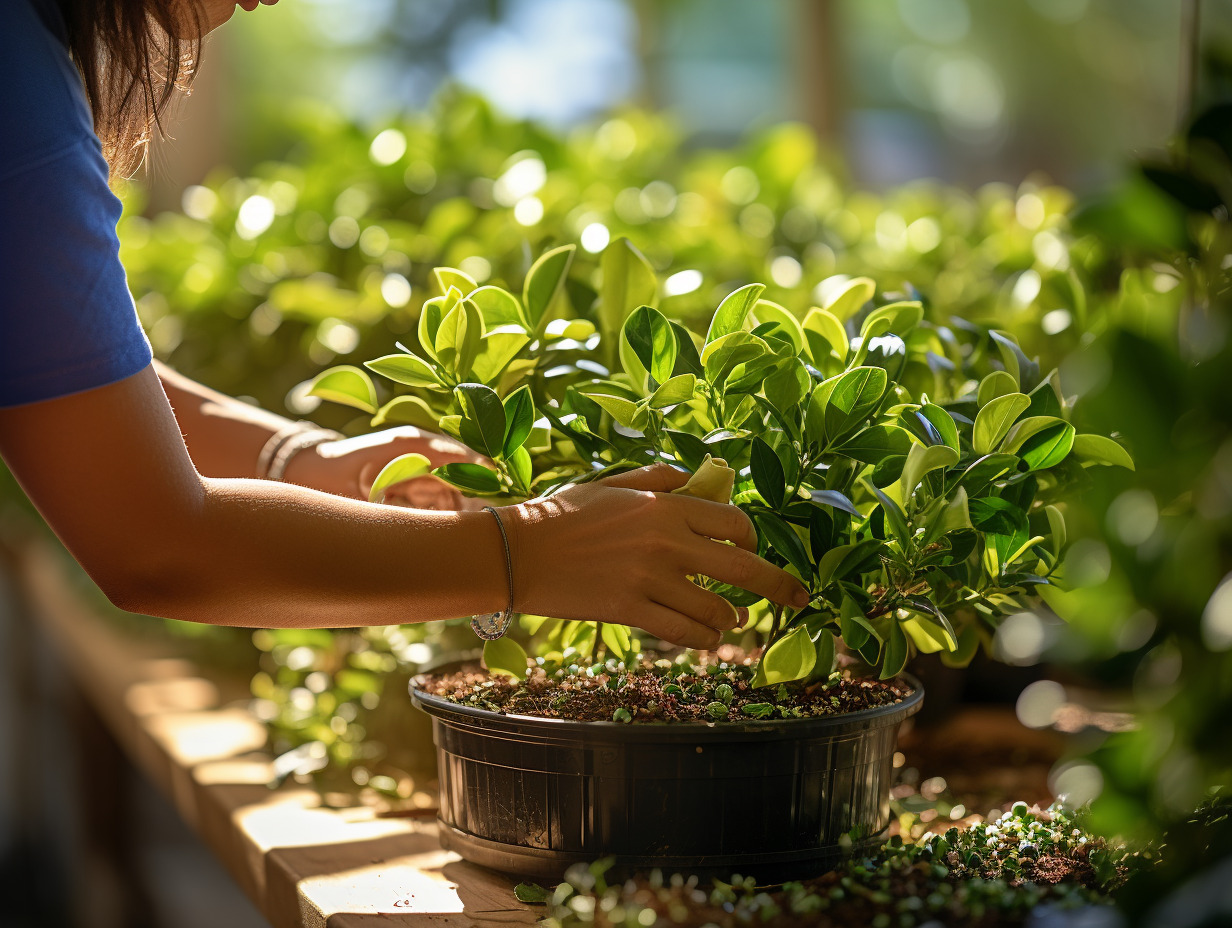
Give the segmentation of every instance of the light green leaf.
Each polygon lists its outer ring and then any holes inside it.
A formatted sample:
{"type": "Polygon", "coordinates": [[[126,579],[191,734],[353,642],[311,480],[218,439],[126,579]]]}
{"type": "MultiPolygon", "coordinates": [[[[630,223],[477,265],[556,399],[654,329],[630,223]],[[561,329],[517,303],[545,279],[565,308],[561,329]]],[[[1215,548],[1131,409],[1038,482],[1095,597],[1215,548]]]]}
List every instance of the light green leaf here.
{"type": "Polygon", "coordinates": [[[418,336],[421,349],[435,359],[434,348],[437,334],[442,320],[447,312],[454,307],[461,298],[461,292],[451,286],[444,296],[435,297],[424,302],[421,308],[418,326],[418,336]]]}
{"type": "Polygon", "coordinates": [[[804,679],[810,674],[816,664],[817,652],[805,626],[799,625],[790,630],[772,644],[760,660],[752,682],[753,687],[757,688],[804,679]]]}
{"type": "Polygon", "coordinates": [[[1135,467],[1132,458],[1125,448],[1111,438],[1093,434],[1080,434],[1075,436],[1071,452],[1080,461],[1124,467],[1132,471],[1135,467]]]}
{"type": "Polygon", "coordinates": [[[681,374],[666,381],[657,389],[650,399],[649,405],[653,408],[660,409],[686,402],[692,399],[696,388],[696,377],[692,374],[681,374]]]}
{"type": "Polygon", "coordinates": [[[896,620],[891,620],[889,634],[885,643],[885,651],[882,669],[880,675],[880,679],[888,679],[898,675],[906,664],[908,653],[907,640],[900,623],[896,620]]]}
{"type": "Polygon", "coordinates": [[[627,626],[609,623],[602,623],[601,628],[601,637],[606,647],[619,658],[627,661],[633,657],[633,643],[632,630],[627,626]]]}
{"type": "Polygon", "coordinates": [[[530,328],[540,332],[548,320],[545,314],[567,275],[576,250],[576,244],[567,244],[545,252],[530,268],[524,284],[523,303],[530,328]]]}
{"type": "Polygon", "coordinates": [[[706,338],[707,347],[714,341],[741,330],[747,316],[765,291],[765,286],[761,284],[749,284],[732,292],[723,300],[713,316],[706,338]]]}
{"type": "Polygon", "coordinates": [[[838,439],[874,411],[887,387],[888,379],[886,371],[879,367],[857,367],[836,377],[825,407],[824,420],[825,436],[830,442],[838,439]]]}
{"type": "Polygon", "coordinates": [[[1030,470],[1043,470],[1056,466],[1070,453],[1075,437],[1075,428],[1070,424],[1065,422],[1042,430],[1027,438],[1022,444],[1019,454],[1030,470]]]}
{"type": "Polygon", "coordinates": [[[885,305],[874,310],[866,317],[861,327],[860,336],[866,342],[889,332],[902,337],[919,324],[923,317],[923,306],[917,301],[903,301],[885,305]]]}
{"type": "Polygon", "coordinates": [[[473,303],[464,300],[456,303],[443,317],[436,334],[433,353],[441,365],[453,373],[455,380],[465,380],[478,353],[484,333],[481,312],[473,303]]]}
{"type": "Polygon", "coordinates": [[[517,642],[505,636],[494,640],[485,641],[483,649],[483,662],[490,674],[509,677],[518,680],[525,679],[529,669],[529,662],[527,653],[517,642]]]}
{"type": "Polygon", "coordinates": [[[530,341],[529,335],[520,326],[506,325],[489,331],[483,336],[478,353],[471,367],[470,374],[473,379],[481,383],[490,384],[498,380],[507,367],[530,341]]]}
{"type": "Polygon", "coordinates": [[[527,328],[528,324],[519,301],[513,294],[499,287],[489,285],[470,292],[468,299],[480,309],[487,327],[491,329],[508,325],[514,325],[527,328]]]}
{"type": "Polygon", "coordinates": [[[587,319],[566,319],[562,318],[554,320],[546,325],[545,334],[550,339],[569,339],[584,342],[596,332],[596,326],[587,319]]]}
{"type": "Polygon", "coordinates": [[[1006,395],[1019,392],[1019,385],[1014,376],[1005,371],[994,371],[985,377],[980,383],[977,393],[977,402],[980,407],[985,406],[994,399],[1006,395]]]}
{"type": "Polygon", "coordinates": [[[345,365],[332,368],[321,373],[313,380],[307,392],[311,395],[333,402],[359,409],[369,413],[375,413],[377,399],[374,385],[366,372],[355,366],[345,365]]]}
{"type": "Polygon", "coordinates": [[[924,404],[918,412],[929,421],[937,430],[945,444],[956,451],[960,450],[959,438],[955,421],[944,408],[933,404],[924,404]]]}
{"type": "Polygon", "coordinates": [[[419,453],[409,453],[397,457],[387,463],[377,475],[369,492],[369,502],[379,502],[383,500],[385,490],[392,485],[430,473],[431,464],[428,458],[419,453]]]}
{"type": "Polygon", "coordinates": [[[1003,453],[1014,454],[1033,436],[1042,431],[1064,424],[1064,420],[1051,416],[1031,416],[1017,421],[1005,436],[1000,449],[1003,453]]]}
{"type": "Polygon", "coordinates": [[[607,412],[621,425],[627,428],[636,428],[634,424],[638,419],[639,409],[637,404],[625,398],[608,394],[580,391],[607,412]]]}
{"type": "Polygon", "coordinates": [[[703,350],[701,357],[706,378],[713,385],[721,385],[736,366],[770,352],[769,346],[760,338],[744,331],[736,331],[709,342],[703,350]]]}
{"type": "Polygon", "coordinates": [[[625,343],[636,357],[642,369],[649,373],[656,383],[661,384],[671,378],[678,351],[675,333],[669,321],[657,310],[648,306],[641,306],[628,316],[622,328],[622,348],[625,343]]]}
{"type": "Polygon", "coordinates": [[[414,354],[394,354],[365,362],[365,366],[376,373],[396,382],[413,387],[440,387],[441,383],[432,367],[414,354]]]}
{"type": "Polygon", "coordinates": [[[656,306],[658,283],[653,268],[639,250],[626,237],[618,237],[605,248],[600,261],[602,280],[599,293],[598,315],[603,348],[609,367],[614,363],[618,335],[625,320],[634,309],[642,305],[656,306]]]}
{"type": "Polygon", "coordinates": [[[858,277],[849,281],[842,290],[838,292],[824,308],[830,312],[841,322],[847,320],[866,304],[874,296],[876,289],[875,281],[866,277],[858,277]]]}
{"type": "Polygon", "coordinates": [[[1054,505],[1047,505],[1045,509],[1050,531],[1050,548],[1055,558],[1059,559],[1067,541],[1067,530],[1064,517],[1060,509],[1054,505]]]}
{"type": "Polygon", "coordinates": [[[807,370],[799,359],[790,359],[785,363],[777,364],[773,372],[764,379],[762,386],[762,392],[773,407],[782,413],[786,413],[795,409],[807,394],[811,380],[807,370]]]}
{"type": "Polygon", "coordinates": [[[975,422],[973,432],[973,443],[975,451],[978,455],[988,454],[996,449],[1016,419],[1030,404],[1029,398],[1021,393],[1010,393],[992,399],[980,410],[975,422]]]}
{"type": "Polygon", "coordinates": [[[519,446],[505,454],[505,459],[508,469],[515,479],[515,487],[526,491],[530,490],[533,477],[533,467],[530,455],[525,446],[519,446]]]}
{"type": "Polygon", "coordinates": [[[808,312],[803,322],[803,329],[810,356],[815,365],[821,365],[831,352],[835,355],[840,363],[846,361],[850,348],[850,341],[843,325],[835,315],[827,310],[815,307],[808,312]]]}
{"type": "Polygon", "coordinates": [[[477,282],[469,275],[457,269],[448,267],[436,267],[433,271],[433,275],[442,294],[447,293],[450,287],[456,288],[464,298],[478,287],[477,282]]]}
{"type": "Polygon", "coordinates": [[[910,499],[925,476],[933,470],[947,468],[956,464],[959,458],[958,452],[947,445],[934,445],[926,446],[912,443],[907,455],[907,460],[900,478],[900,486],[904,505],[910,499]]]}
{"type": "Polygon", "coordinates": [[[501,492],[500,476],[490,469],[481,465],[468,462],[456,462],[441,466],[433,471],[434,474],[454,486],[466,492],[482,495],[491,495],[501,492]]]}
{"type": "Polygon", "coordinates": [[[435,430],[439,428],[438,422],[440,417],[423,399],[417,396],[398,396],[380,408],[371,421],[372,427],[380,427],[392,424],[408,424],[424,429],[435,430]]]}
{"type": "Polygon", "coordinates": [[[914,614],[901,622],[902,629],[921,653],[935,653],[941,651],[955,651],[958,646],[957,639],[945,628],[931,617],[923,614],[914,614]]]}
{"type": "Polygon", "coordinates": [[[803,351],[805,344],[804,331],[800,322],[792,313],[782,306],[769,300],[759,299],[754,306],[753,315],[760,324],[775,322],[778,331],[782,332],[791,340],[795,354],[799,354],[803,351]]]}

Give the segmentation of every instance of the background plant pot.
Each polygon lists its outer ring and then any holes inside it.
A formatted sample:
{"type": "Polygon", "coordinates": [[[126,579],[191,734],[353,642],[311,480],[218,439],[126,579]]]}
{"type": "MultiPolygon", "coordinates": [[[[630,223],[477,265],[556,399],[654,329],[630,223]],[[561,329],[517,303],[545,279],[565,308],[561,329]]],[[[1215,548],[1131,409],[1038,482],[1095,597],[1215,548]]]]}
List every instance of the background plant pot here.
{"type": "Polygon", "coordinates": [[[769,881],[803,877],[823,871],[847,853],[846,835],[855,848],[880,842],[889,824],[889,788],[899,723],[918,711],[924,695],[917,679],[904,677],[915,691],[900,703],[826,718],[714,724],[621,724],[509,716],[455,704],[411,685],[412,700],[432,717],[440,780],[441,844],[477,864],[539,880],[557,880],[572,863],[613,856],[619,874],[658,868],[725,877],[738,873],[769,881]]]}

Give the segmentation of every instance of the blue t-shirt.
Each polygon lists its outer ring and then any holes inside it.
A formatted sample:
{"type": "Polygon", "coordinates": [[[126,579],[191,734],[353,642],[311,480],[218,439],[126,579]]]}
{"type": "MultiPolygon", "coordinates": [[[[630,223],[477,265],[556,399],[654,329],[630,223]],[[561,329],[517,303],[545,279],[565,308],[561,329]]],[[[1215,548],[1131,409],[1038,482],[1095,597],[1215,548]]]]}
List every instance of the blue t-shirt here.
{"type": "Polygon", "coordinates": [[[118,255],[116,226],[122,207],[108,187],[108,169],[95,133],[81,82],[63,42],[63,24],[52,0],[0,0],[0,407],[37,402],[113,383],[139,372],[151,362],[151,348],[141,329],[118,255]]]}

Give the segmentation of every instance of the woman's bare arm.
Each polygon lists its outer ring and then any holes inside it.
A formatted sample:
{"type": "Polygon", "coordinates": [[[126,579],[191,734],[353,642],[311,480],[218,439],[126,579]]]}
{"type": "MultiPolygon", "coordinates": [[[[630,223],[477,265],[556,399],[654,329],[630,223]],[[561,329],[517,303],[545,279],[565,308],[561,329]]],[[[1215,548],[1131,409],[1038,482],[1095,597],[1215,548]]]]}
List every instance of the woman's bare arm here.
{"type": "MultiPolygon", "coordinates": [[[[506,605],[504,554],[491,513],[417,511],[365,503],[267,481],[202,477],[193,466],[159,378],[152,367],[116,384],[53,400],[0,410],[0,453],[31,499],[76,558],[114,602],[130,611],[215,624],[312,627],[420,622],[497,611],[506,605]]],[[[708,575],[798,607],[808,598],[798,581],[753,555],[757,539],[746,517],[735,507],[663,493],[680,485],[684,477],[664,468],[638,472],[612,485],[588,484],[502,511],[510,527],[519,610],[535,614],[626,622],[688,647],[711,647],[736,621],[735,610],[722,599],[689,583],[688,574],[708,575]]]]}

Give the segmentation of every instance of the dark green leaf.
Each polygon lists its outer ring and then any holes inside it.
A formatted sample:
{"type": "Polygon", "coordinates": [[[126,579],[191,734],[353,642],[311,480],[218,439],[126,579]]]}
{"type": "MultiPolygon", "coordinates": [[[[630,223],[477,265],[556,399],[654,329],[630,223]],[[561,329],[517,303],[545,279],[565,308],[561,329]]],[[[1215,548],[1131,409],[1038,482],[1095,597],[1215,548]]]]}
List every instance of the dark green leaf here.
{"type": "Polygon", "coordinates": [[[465,383],[455,388],[455,395],[461,407],[463,416],[461,426],[463,440],[473,449],[490,458],[496,458],[502,454],[507,425],[504,408],[499,397],[493,389],[481,384],[465,383]]]}
{"type": "Polygon", "coordinates": [[[432,472],[452,485],[466,491],[485,495],[498,493],[501,488],[499,475],[490,469],[481,465],[465,462],[445,464],[432,472]]]}
{"type": "Polygon", "coordinates": [[[532,429],[535,418],[534,402],[529,387],[524,385],[506,397],[503,403],[506,425],[505,434],[503,438],[503,452],[507,457],[516,449],[522,446],[532,429]]]}
{"type": "Polygon", "coordinates": [[[773,449],[761,437],[753,437],[751,449],[751,471],[754,484],[765,502],[774,509],[782,509],[786,491],[786,481],[782,463],[773,449]]]}
{"type": "Polygon", "coordinates": [[[844,511],[858,518],[862,517],[860,512],[846,495],[838,491],[832,490],[811,490],[810,496],[814,502],[844,511]]]}
{"type": "Polygon", "coordinates": [[[772,513],[758,513],[754,518],[757,528],[773,549],[797,570],[806,583],[812,574],[812,567],[803,542],[790,525],[780,517],[772,513]]]}
{"type": "Polygon", "coordinates": [[[835,450],[863,463],[876,465],[889,458],[905,456],[912,445],[908,431],[897,426],[883,425],[872,425],[853,436],[835,450]]]}

